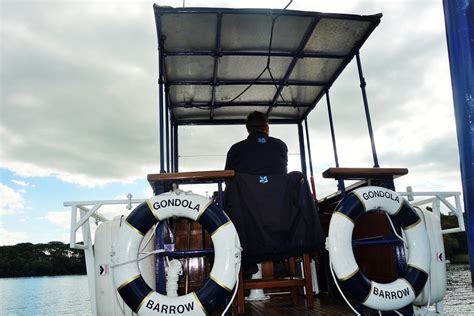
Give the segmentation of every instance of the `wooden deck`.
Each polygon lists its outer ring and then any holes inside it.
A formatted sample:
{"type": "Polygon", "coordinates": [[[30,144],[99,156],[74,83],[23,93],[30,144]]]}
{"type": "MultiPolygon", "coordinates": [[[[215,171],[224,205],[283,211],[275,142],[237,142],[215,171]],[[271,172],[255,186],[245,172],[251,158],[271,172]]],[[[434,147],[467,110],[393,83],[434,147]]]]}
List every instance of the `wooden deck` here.
{"type": "MultiPolygon", "coordinates": [[[[272,295],[270,300],[255,302],[246,302],[245,315],[259,316],[263,315],[268,316],[289,316],[312,315],[352,315],[354,314],[346,304],[341,300],[336,300],[329,297],[325,294],[320,294],[315,297],[314,308],[310,310],[307,309],[305,305],[304,297],[300,296],[296,305],[293,304],[289,295],[272,295]]],[[[238,315],[236,305],[233,310],[233,315],[238,315]]]]}

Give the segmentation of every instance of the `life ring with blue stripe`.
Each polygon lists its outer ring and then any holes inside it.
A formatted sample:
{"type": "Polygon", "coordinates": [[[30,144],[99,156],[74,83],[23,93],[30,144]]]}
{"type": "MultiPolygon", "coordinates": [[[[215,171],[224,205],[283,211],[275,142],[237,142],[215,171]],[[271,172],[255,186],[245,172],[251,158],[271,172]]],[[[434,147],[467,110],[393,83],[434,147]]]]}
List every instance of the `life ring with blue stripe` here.
{"type": "Polygon", "coordinates": [[[347,291],[357,300],[367,307],[377,310],[387,311],[400,309],[412,303],[422,290],[427,280],[430,263],[430,250],[428,236],[423,223],[417,213],[408,202],[395,192],[381,187],[368,186],[357,189],[351,192],[337,207],[331,218],[328,237],[328,247],[331,263],[339,283],[347,291]],[[374,210],[384,211],[389,214],[392,220],[398,223],[406,234],[408,255],[407,269],[398,279],[390,283],[380,283],[370,280],[360,271],[355,259],[352,247],[352,234],[356,219],[363,213],[374,210]]]}
{"type": "Polygon", "coordinates": [[[118,264],[113,269],[114,282],[118,292],[126,304],[138,315],[167,315],[171,314],[194,315],[208,315],[222,304],[235,286],[240,268],[241,256],[241,250],[239,238],[235,227],[226,214],[208,199],[196,194],[177,191],[161,194],[150,199],[136,207],[125,220],[119,230],[116,242],[117,246],[115,257],[115,262],[131,262],[123,265],[118,264]],[[214,262],[209,279],[202,288],[186,295],[175,297],[169,297],[158,293],[148,286],[144,280],[139,270],[137,259],[140,244],[148,230],[157,222],[173,216],[178,217],[185,217],[199,222],[211,236],[214,247],[214,262]]]}

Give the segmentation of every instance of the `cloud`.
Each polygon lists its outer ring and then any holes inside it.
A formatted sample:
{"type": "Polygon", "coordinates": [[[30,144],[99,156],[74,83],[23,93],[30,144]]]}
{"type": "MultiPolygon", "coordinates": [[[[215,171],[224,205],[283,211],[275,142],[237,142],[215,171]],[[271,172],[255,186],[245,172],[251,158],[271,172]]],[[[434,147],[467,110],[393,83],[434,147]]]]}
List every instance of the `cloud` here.
{"type": "Polygon", "coordinates": [[[156,38],[154,27],[148,28],[154,23],[151,6],[102,3],[94,3],[90,6],[57,2],[51,7],[46,3],[32,4],[7,2],[3,5],[2,42],[7,43],[2,51],[2,101],[1,138],[5,141],[0,154],[3,165],[19,174],[34,176],[52,175],[66,181],[89,186],[101,185],[108,182],[143,176],[142,168],[152,166],[157,159],[155,87],[156,38]],[[54,21],[50,20],[51,9],[60,15],[54,21]],[[78,28],[74,20],[77,16],[81,18],[82,27],[78,28]],[[145,9],[150,9],[150,15],[143,14],[145,9]],[[133,46],[124,37],[132,38],[133,46]],[[110,14],[111,9],[118,15],[110,14]]]}
{"type": "Polygon", "coordinates": [[[7,186],[0,182],[0,200],[2,201],[2,205],[0,207],[0,216],[16,214],[21,214],[23,209],[25,208],[25,202],[23,198],[21,190],[17,191],[7,186]]]}
{"type": "MultiPolygon", "coordinates": [[[[8,169],[23,177],[53,176],[67,182],[89,187],[101,186],[111,182],[129,182],[159,171],[159,152],[157,120],[157,45],[151,2],[89,2],[85,4],[73,2],[20,2],[2,1],[2,51],[0,136],[2,143],[0,150],[0,167],[8,169]]],[[[368,40],[361,52],[361,56],[379,159],[381,166],[409,167],[411,179],[424,179],[429,167],[438,172],[432,179],[439,182],[440,187],[459,181],[454,134],[454,121],[442,2],[413,2],[360,1],[356,2],[338,1],[315,3],[295,1],[289,9],[368,14],[383,12],[382,22],[368,40]]],[[[373,166],[356,65],[353,60],[330,90],[335,128],[341,166],[373,166]]],[[[243,126],[196,127],[180,129],[180,171],[219,169],[223,167],[227,150],[231,144],[245,137],[243,126]]],[[[319,174],[334,163],[325,101],[323,100],[309,117],[312,152],[317,178],[322,188],[321,192],[332,190],[334,180],[322,180],[319,174]]],[[[296,128],[272,127],[271,134],[287,141],[291,153],[299,153],[296,128]]],[[[237,4],[243,7],[283,7],[287,2],[263,2],[247,1],[237,4]]],[[[206,2],[206,5],[236,6],[235,2],[206,2]]],[[[291,156],[291,169],[298,168],[298,156],[291,156]]],[[[167,1],[159,3],[180,6],[181,1],[167,1]]],[[[421,187],[436,185],[418,180],[421,187]]],[[[200,6],[203,2],[195,1],[186,4],[200,6]]]]}
{"type": "MultiPolygon", "coordinates": [[[[71,211],[67,211],[53,211],[47,212],[43,219],[57,227],[57,231],[54,235],[61,236],[55,239],[64,242],[69,242],[70,240],[71,215],[71,211]]],[[[83,241],[83,236],[81,227],[76,232],[76,242],[83,241]]],[[[91,229],[92,237],[96,229],[96,225],[90,225],[91,229]]]]}
{"type": "Polygon", "coordinates": [[[18,180],[12,179],[14,180],[10,180],[14,183],[20,186],[24,187],[28,187],[29,185],[30,184],[24,181],[18,180]]]}
{"type": "Polygon", "coordinates": [[[70,211],[59,211],[57,212],[53,211],[49,211],[44,217],[45,219],[54,225],[67,229],[71,228],[70,227],[71,219],[70,211]]]}
{"type": "Polygon", "coordinates": [[[0,245],[14,245],[18,243],[26,242],[28,240],[29,236],[27,232],[10,231],[0,226],[0,245]]]}

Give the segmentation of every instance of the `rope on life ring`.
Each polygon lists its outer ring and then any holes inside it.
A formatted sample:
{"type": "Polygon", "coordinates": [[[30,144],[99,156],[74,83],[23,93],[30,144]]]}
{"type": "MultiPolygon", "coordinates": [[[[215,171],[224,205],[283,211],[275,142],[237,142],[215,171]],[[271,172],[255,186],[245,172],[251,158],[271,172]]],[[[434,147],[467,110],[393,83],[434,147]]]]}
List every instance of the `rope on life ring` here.
{"type": "Polygon", "coordinates": [[[126,219],[118,232],[116,258],[118,262],[132,262],[116,266],[113,270],[113,277],[117,290],[126,304],[138,315],[167,315],[172,314],[195,315],[208,315],[222,304],[235,286],[240,268],[241,254],[240,240],[233,224],[224,212],[208,199],[202,196],[192,193],[185,193],[181,191],[176,191],[156,196],[146,201],[135,208],[126,219]],[[144,280],[139,270],[137,261],[139,246],[148,230],[157,222],[173,216],[180,217],[185,217],[199,222],[211,236],[215,250],[213,266],[210,273],[210,277],[203,287],[196,291],[183,296],[171,297],[160,294],[149,287],[144,280]]]}
{"type": "Polygon", "coordinates": [[[430,251],[427,233],[421,219],[409,203],[395,192],[381,187],[368,186],[357,189],[351,192],[337,207],[331,218],[328,237],[328,248],[333,269],[342,287],[351,294],[353,298],[370,308],[383,311],[400,309],[412,303],[422,290],[427,280],[430,263],[430,251]],[[394,221],[398,222],[405,234],[407,239],[408,257],[407,268],[404,274],[396,280],[390,283],[379,283],[370,280],[360,271],[355,259],[352,247],[352,234],[356,219],[365,212],[374,210],[385,211],[394,221]]]}

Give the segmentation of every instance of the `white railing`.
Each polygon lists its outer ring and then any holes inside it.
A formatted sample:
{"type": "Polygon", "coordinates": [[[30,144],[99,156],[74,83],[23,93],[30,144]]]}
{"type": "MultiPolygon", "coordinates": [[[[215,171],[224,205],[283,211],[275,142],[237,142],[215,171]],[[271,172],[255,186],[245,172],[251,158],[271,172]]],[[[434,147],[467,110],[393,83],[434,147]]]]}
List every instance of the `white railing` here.
{"type": "Polygon", "coordinates": [[[84,250],[85,257],[91,307],[91,311],[93,315],[97,315],[96,300],[96,290],[95,277],[96,273],[94,259],[94,255],[92,245],[92,236],[90,224],[91,223],[90,218],[94,219],[96,224],[110,220],[98,212],[102,206],[111,205],[126,205],[127,210],[131,210],[133,205],[141,203],[145,201],[145,199],[132,199],[132,195],[127,193],[127,199],[119,200],[76,201],[64,202],[64,207],[71,207],[70,245],[71,248],[84,250]],[[82,229],[83,240],[83,244],[77,243],[77,234],[79,229],[82,229]]]}
{"type": "Polygon", "coordinates": [[[78,201],[64,202],[64,207],[71,207],[70,248],[81,249],[86,249],[90,247],[90,240],[87,236],[91,237],[90,230],[90,225],[83,225],[89,222],[90,218],[95,219],[96,223],[102,222],[110,220],[99,213],[98,211],[102,206],[111,205],[126,205],[127,210],[131,210],[133,205],[141,203],[145,201],[145,199],[132,199],[132,195],[127,193],[127,199],[119,200],[107,200],[85,201],[78,201]],[[83,231],[83,244],[77,244],[77,232],[81,227],[83,231]],[[78,221],[78,215],[80,216],[78,221]]]}
{"type": "Polygon", "coordinates": [[[411,187],[407,187],[407,192],[396,192],[401,195],[407,197],[408,201],[414,206],[417,206],[421,208],[428,206],[430,206],[434,215],[436,215],[438,219],[440,219],[442,206],[453,213],[457,217],[458,223],[458,227],[441,230],[443,234],[447,234],[465,231],[465,226],[462,208],[461,203],[461,192],[412,192],[411,187]],[[454,198],[454,205],[447,199],[454,198]],[[415,197],[418,198],[423,198],[415,201],[415,197]]]}

